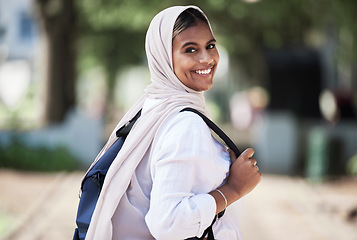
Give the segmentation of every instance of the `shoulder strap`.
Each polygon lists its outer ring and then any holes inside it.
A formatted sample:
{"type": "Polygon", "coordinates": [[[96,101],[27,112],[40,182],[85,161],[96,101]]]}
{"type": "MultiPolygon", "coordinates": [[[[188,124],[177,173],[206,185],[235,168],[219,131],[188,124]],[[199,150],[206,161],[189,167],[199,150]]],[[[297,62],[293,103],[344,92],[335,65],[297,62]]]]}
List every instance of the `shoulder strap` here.
{"type": "Polygon", "coordinates": [[[119,137],[126,137],[129,133],[133,126],[137,120],[141,115],[142,109],[140,109],[140,111],[130,120],[123,126],[119,129],[116,132],[116,136],[119,137]]]}
{"type": "Polygon", "coordinates": [[[213,122],[207,117],[203,114],[197,110],[192,108],[185,108],[181,110],[181,112],[186,111],[190,111],[195,113],[199,115],[210,128],[227,144],[227,146],[235,152],[237,158],[241,154],[240,150],[237,147],[229,137],[213,122]]]}

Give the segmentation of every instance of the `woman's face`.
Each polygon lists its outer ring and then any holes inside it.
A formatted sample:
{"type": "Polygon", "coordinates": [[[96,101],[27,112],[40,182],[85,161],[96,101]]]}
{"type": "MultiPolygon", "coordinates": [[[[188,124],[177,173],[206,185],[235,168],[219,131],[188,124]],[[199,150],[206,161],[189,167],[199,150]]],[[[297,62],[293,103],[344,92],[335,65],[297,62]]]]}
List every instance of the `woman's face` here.
{"type": "Polygon", "coordinates": [[[214,73],[215,73],[219,59],[219,55],[215,45],[216,41],[213,36],[207,24],[201,20],[197,20],[197,24],[182,31],[173,41],[173,65],[175,74],[183,84],[192,89],[198,91],[204,91],[209,90],[212,86],[214,73]]]}

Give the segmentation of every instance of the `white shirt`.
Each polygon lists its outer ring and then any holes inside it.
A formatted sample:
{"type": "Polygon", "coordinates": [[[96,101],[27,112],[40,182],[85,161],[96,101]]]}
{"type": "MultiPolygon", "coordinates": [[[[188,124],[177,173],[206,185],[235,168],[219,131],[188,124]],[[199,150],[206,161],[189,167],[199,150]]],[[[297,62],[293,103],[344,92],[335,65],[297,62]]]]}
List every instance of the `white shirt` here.
{"type": "MultiPolygon", "coordinates": [[[[130,186],[121,200],[115,213],[113,222],[119,223],[113,228],[113,239],[184,239],[194,236],[201,236],[206,228],[211,224],[216,212],[216,204],[214,198],[208,193],[220,186],[228,174],[230,163],[229,155],[225,147],[213,138],[209,128],[198,114],[190,112],[181,112],[167,121],[160,129],[156,138],[155,149],[151,149],[151,159],[149,151],[140,163],[132,178],[130,186]]],[[[238,201],[228,207],[223,217],[218,220],[213,227],[214,234],[216,239],[242,239],[239,228],[240,208],[238,201]]],[[[147,99],[144,105],[143,112],[148,110],[160,100],[147,99]]]]}

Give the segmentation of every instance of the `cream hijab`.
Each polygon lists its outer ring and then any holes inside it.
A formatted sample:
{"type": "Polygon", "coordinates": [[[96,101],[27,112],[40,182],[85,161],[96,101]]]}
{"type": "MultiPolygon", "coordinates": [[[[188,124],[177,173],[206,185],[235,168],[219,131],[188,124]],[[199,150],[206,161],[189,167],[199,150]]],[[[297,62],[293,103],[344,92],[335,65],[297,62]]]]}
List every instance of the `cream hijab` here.
{"type": "Polygon", "coordinates": [[[202,92],[195,91],[185,86],[176,76],[173,70],[172,51],[172,35],[174,23],[179,15],[188,8],[196,8],[204,14],[197,6],[174,6],[166,9],[157,14],[153,19],[147,31],[145,47],[151,76],[151,84],[146,87],[145,93],[138,101],[125,115],[114,130],[106,144],[97,157],[92,165],[102,156],[117,139],[115,134],[117,130],[129,120],[142,108],[146,98],[163,99],[162,101],[151,109],[142,114],[128,136],[125,143],[109,169],[94,212],[91,220],[86,239],[102,239],[107,240],[112,239],[112,234],[113,224],[111,220],[118,205],[121,198],[129,186],[132,175],[145,154],[151,147],[155,147],[154,139],[159,128],[167,119],[176,114],[185,107],[191,107],[205,113],[205,100],[202,92]]]}

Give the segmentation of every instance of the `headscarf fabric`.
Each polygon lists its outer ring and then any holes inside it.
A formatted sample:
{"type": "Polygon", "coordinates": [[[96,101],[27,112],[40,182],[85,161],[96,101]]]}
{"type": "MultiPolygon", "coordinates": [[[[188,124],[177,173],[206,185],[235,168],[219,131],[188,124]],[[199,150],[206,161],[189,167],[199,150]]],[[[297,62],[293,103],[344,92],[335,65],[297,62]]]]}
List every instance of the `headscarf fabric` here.
{"type": "Polygon", "coordinates": [[[142,108],[146,98],[162,99],[159,104],[152,107],[149,111],[145,111],[138,120],[127,137],[125,142],[108,171],[90,223],[86,238],[90,240],[99,239],[107,240],[112,239],[112,218],[121,199],[128,187],[133,174],[136,168],[150,147],[155,147],[154,140],[157,133],[160,128],[165,121],[186,107],[191,107],[205,113],[205,101],[203,93],[191,89],[185,86],[176,76],[173,69],[172,52],[172,35],[174,24],[178,16],[184,11],[189,8],[195,8],[204,14],[197,6],[174,6],[166,9],[157,14],[152,20],[149,26],[146,36],[145,47],[151,78],[151,84],[146,87],[144,94],[130,109],[124,116],[118,124],[110,136],[108,141],[96,158],[91,167],[92,167],[117,139],[116,134],[117,130],[135,116],[136,113],[142,108]]]}

